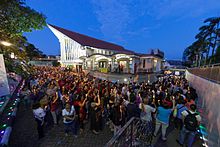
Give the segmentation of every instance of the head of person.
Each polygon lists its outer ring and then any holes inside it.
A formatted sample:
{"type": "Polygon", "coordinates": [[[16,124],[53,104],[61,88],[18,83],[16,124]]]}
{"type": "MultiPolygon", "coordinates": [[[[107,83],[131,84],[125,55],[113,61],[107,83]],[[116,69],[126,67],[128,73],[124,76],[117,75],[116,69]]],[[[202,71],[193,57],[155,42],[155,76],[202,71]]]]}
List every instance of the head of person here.
{"type": "Polygon", "coordinates": [[[69,103],[67,103],[66,102],[65,109],[69,111],[71,108],[71,107],[69,103]]]}
{"type": "Polygon", "coordinates": [[[133,103],[135,102],[136,98],[135,94],[133,93],[131,93],[130,96],[130,102],[133,103]]]}
{"type": "Polygon", "coordinates": [[[161,106],[166,109],[169,109],[169,105],[167,101],[163,101],[161,106]]]}
{"type": "Polygon", "coordinates": [[[195,112],[197,108],[195,104],[191,104],[190,107],[190,111],[191,109],[194,113],[195,112]]]}
{"type": "Polygon", "coordinates": [[[34,109],[32,110],[40,108],[41,106],[39,102],[35,103],[32,105],[32,109],[34,109]]]}
{"type": "Polygon", "coordinates": [[[185,104],[185,102],[183,98],[184,97],[180,97],[177,101],[178,104],[185,104]]]}
{"type": "Polygon", "coordinates": [[[146,96],[143,100],[143,102],[146,106],[148,104],[149,100],[146,96]]]}

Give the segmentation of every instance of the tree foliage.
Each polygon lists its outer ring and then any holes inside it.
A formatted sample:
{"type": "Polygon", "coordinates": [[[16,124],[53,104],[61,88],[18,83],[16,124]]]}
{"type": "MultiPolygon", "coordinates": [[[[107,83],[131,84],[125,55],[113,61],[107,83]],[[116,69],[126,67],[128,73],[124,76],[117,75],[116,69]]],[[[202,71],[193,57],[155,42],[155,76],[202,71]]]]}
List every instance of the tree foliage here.
{"type": "Polygon", "coordinates": [[[23,32],[31,32],[32,30],[41,29],[46,25],[46,19],[44,15],[32,9],[26,5],[24,0],[1,0],[0,5],[0,28],[1,40],[2,38],[6,39],[9,38],[13,36],[21,36],[23,32]]]}
{"type": "Polygon", "coordinates": [[[216,58],[217,50],[220,46],[220,27],[219,29],[220,21],[220,17],[211,17],[213,18],[209,18],[204,21],[205,25],[204,25],[199,28],[199,32],[195,37],[196,41],[186,48],[183,54],[183,60],[185,60],[185,62],[190,62],[190,63],[198,66],[202,64],[208,64],[217,62],[219,60],[215,60],[216,58]]]}
{"type": "Polygon", "coordinates": [[[10,53],[14,53],[17,59],[18,60],[22,63],[27,63],[28,60],[34,56],[41,56],[44,54],[38,50],[34,45],[28,43],[26,38],[24,37],[23,36],[23,32],[32,32],[30,31],[35,30],[42,29],[45,25],[46,27],[46,17],[42,14],[32,9],[28,6],[26,5],[25,0],[0,0],[0,41],[6,41],[11,43],[13,45],[9,46],[4,46],[0,43],[0,51],[4,56],[6,64],[6,68],[10,71],[16,69],[13,67],[18,67],[20,71],[22,66],[23,65],[18,65],[15,61],[10,58],[10,53]]]}

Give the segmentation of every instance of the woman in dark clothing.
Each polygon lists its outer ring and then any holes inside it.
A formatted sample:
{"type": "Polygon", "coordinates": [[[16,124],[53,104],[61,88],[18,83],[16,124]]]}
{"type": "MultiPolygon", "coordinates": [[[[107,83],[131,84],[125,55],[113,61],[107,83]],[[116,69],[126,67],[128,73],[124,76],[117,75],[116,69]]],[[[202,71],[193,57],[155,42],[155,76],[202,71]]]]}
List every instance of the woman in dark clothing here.
{"type": "Polygon", "coordinates": [[[92,102],[91,104],[90,119],[91,123],[90,121],[90,131],[91,129],[94,134],[98,134],[99,132],[98,133],[99,129],[99,125],[100,117],[101,113],[99,113],[100,111],[99,107],[100,105],[100,98],[98,94],[97,98],[97,102],[92,102]]]}

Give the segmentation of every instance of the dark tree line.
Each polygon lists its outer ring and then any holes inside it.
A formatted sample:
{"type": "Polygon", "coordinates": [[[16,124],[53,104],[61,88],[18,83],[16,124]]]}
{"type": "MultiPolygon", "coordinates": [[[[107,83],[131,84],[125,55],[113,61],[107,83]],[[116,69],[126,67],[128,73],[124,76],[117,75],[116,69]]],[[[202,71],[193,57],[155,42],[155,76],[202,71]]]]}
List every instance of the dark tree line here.
{"type": "Polygon", "coordinates": [[[204,25],[199,28],[199,32],[195,37],[196,41],[194,42],[184,50],[183,56],[183,60],[184,60],[186,65],[191,65],[198,66],[211,64],[216,63],[220,63],[220,17],[211,17],[213,18],[209,18],[204,21],[204,25]]]}

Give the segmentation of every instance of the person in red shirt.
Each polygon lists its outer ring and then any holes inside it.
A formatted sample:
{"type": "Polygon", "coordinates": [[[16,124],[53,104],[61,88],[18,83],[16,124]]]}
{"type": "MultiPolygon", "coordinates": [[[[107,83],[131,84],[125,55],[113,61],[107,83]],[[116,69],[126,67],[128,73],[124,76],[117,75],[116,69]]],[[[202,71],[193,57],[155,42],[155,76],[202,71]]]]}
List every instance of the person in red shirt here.
{"type": "Polygon", "coordinates": [[[53,119],[54,125],[57,125],[57,116],[58,102],[58,93],[56,92],[53,96],[51,101],[50,104],[50,111],[52,115],[53,119]]]}

